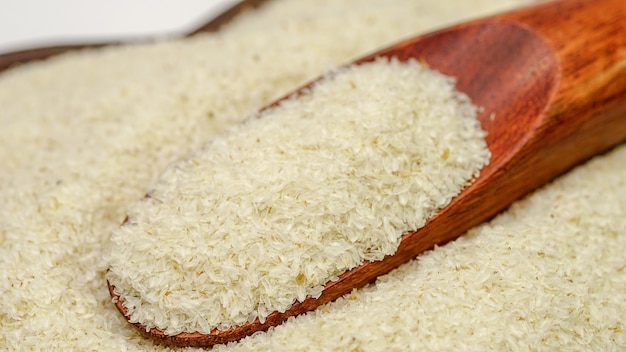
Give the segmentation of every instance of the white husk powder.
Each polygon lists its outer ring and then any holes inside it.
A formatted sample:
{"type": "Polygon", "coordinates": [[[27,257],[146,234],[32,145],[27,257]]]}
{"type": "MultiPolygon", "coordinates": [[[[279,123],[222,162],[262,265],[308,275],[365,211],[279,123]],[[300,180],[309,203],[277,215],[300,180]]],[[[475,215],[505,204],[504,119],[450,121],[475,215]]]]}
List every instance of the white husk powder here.
{"type": "MultiPolygon", "coordinates": [[[[277,0],[260,10],[241,17],[218,34],[186,40],[84,51],[0,73],[0,296],[0,350],[59,350],[136,351],[177,350],[157,345],[139,335],[114,308],[103,280],[108,263],[103,252],[111,235],[123,220],[127,208],[144,194],[163,169],[262,106],[332,67],[403,38],[471,17],[526,3],[522,0],[361,0],[307,0],[289,1],[277,0]]],[[[524,350],[621,351],[626,344],[626,222],[626,145],[586,164],[516,204],[492,222],[478,227],[458,240],[424,254],[363,289],[273,329],[232,344],[213,348],[218,351],[377,350],[524,350]]]]}
{"type": "Polygon", "coordinates": [[[143,323],[147,330],[156,327],[170,335],[185,332],[209,333],[216,328],[223,330],[259,318],[262,323],[272,311],[285,312],[296,300],[303,301],[307,296],[318,297],[324,284],[337,275],[368,260],[378,260],[395,252],[402,233],[420,228],[430,216],[456,196],[490,159],[481,126],[476,119],[477,109],[464,94],[455,91],[453,79],[426,68],[414,60],[403,63],[393,59],[380,58],[373,62],[349,66],[326,76],[303,94],[289,99],[219,136],[189,159],[171,166],[157,182],[147,198],[130,208],[128,222],[112,235],[111,265],[107,278],[123,301],[132,321],[143,323]]]}

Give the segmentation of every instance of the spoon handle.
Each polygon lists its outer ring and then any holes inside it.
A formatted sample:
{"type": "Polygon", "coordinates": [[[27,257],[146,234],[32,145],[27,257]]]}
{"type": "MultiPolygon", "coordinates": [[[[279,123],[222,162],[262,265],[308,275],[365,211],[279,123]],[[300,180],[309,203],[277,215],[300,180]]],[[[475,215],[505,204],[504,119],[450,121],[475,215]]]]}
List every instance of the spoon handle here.
{"type": "Polygon", "coordinates": [[[413,58],[424,61],[442,73],[457,77],[457,88],[471,97],[477,105],[486,108],[479,116],[482,125],[488,132],[487,141],[492,154],[490,164],[485,166],[476,180],[429,220],[422,229],[404,234],[396,253],[377,262],[367,262],[341,275],[338,280],[328,283],[321,297],[295,304],[286,315],[305,312],[369,282],[427,250],[456,238],[471,228],[493,217],[513,202],[580,163],[607,150],[626,139],[626,0],[558,0],[463,24],[406,41],[358,61],[369,61],[379,56],[395,56],[402,60],[413,58]]]}
{"type": "Polygon", "coordinates": [[[479,116],[483,128],[488,132],[487,141],[492,154],[490,164],[484,167],[479,177],[417,231],[405,234],[396,254],[380,262],[366,263],[360,268],[346,273],[336,285],[347,285],[385,272],[437,244],[442,244],[496,215],[514,201],[582,162],[626,140],[626,0],[557,0],[462,24],[415,39],[411,39],[361,60],[368,61],[379,55],[397,56],[401,59],[418,58],[441,72],[458,78],[456,88],[466,93],[484,110],[479,116]]]}
{"type": "MultiPolygon", "coordinates": [[[[499,61],[514,62],[516,55],[534,61],[534,67],[516,72],[527,77],[513,79],[519,84],[515,86],[497,85],[511,90],[509,94],[494,93],[493,99],[502,101],[485,105],[505,106],[508,99],[527,99],[517,111],[506,111],[512,117],[494,115],[480,120],[492,136],[486,137],[494,156],[475,184],[455,200],[463,204],[452,204],[447,208],[470,209],[463,218],[472,226],[485,220],[484,216],[475,217],[470,214],[496,214],[517,199],[588,159],[609,149],[626,139],[626,0],[559,0],[494,16],[484,22],[496,21],[510,23],[510,33],[503,33],[511,43],[508,50],[514,51],[517,46],[524,46],[516,52],[502,54],[507,58],[498,60],[495,71],[504,76],[507,71],[499,61]],[[526,52],[537,52],[533,58],[527,57],[526,52]],[[522,89],[533,94],[515,94],[522,89]],[[527,110],[536,110],[536,114],[528,114],[527,110]]],[[[465,210],[459,210],[458,217],[465,210]]],[[[504,109],[493,109],[499,112],[504,109]]]]}
{"type": "Polygon", "coordinates": [[[511,20],[524,25],[542,37],[554,51],[559,67],[558,85],[542,118],[536,126],[537,130],[527,148],[531,154],[541,152],[539,164],[551,168],[567,168],[596,154],[605,151],[626,138],[626,0],[565,0],[546,5],[542,12],[525,9],[499,16],[505,20],[511,20]],[[558,160],[552,160],[551,155],[559,156],[558,160]],[[558,151],[562,148],[568,152],[558,151]]]}

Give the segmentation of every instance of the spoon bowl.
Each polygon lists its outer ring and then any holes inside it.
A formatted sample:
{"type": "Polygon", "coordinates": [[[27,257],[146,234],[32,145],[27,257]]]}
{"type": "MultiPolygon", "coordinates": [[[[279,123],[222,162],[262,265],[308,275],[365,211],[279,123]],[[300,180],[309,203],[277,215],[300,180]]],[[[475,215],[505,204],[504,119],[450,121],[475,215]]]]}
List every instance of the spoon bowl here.
{"type": "MultiPolygon", "coordinates": [[[[458,90],[466,94],[482,109],[478,117],[487,135],[487,144],[492,153],[490,163],[482,169],[480,175],[445,207],[427,221],[423,228],[404,234],[397,252],[379,261],[367,262],[340,275],[338,279],[327,283],[320,297],[296,302],[286,312],[272,312],[263,323],[258,320],[224,330],[215,330],[209,334],[186,333],[170,336],[155,328],[147,330],[141,323],[133,323],[139,330],[151,337],[171,345],[205,347],[233,341],[280,324],[290,317],[312,310],[374,280],[425,251],[454,239],[472,227],[491,218],[521,197],[582,162],[607,150],[626,139],[626,23],[626,3],[622,0],[560,0],[529,7],[452,27],[404,41],[355,61],[356,64],[371,61],[381,56],[397,58],[401,60],[416,59],[445,74],[456,77],[458,90]]],[[[109,284],[109,290],[119,311],[127,318],[127,312],[122,299],[115,294],[113,286],[109,284]]]]}

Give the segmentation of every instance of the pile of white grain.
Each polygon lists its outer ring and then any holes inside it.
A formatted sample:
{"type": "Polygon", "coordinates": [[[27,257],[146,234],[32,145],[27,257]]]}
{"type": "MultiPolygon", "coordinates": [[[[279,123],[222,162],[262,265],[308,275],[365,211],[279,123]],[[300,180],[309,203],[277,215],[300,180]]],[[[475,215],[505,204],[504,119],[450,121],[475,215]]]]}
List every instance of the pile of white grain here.
{"type": "MultiPolygon", "coordinates": [[[[0,74],[0,350],[91,350],[108,351],[161,349],[138,335],[112,306],[103,276],[108,264],[103,254],[109,238],[124,218],[126,209],[144,194],[162,170],[269,101],[333,66],[407,36],[462,19],[519,4],[524,0],[393,0],[330,0],[275,1],[262,10],[240,18],[219,34],[181,41],[106,49],[72,54],[0,74]]],[[[626,147],[622,146],[566,175],[459,240],[425,254],[364,289],[270,331],[215,350],[482,350],[585,350],[618,351],[626,345],[626,219],[626,147]]]]}
{"type": "Polygon", "coordinates": [[[481,127],[476,118],[477,110],[466,95],[455,91],[454,80],[411,60],[406,62],[381,58],[373,62],[344,68],[327,76],[295,99],[289,99],[217,137],[200,151],[165,171],[147,197],[131,207],[128,220],[112,237],[113,244],[108,279],[124,302],[133,322],[140,322],[148,329],[156,327],[170,335],[186,332],[210,333],[215,327],[224,330],[258,318],[263,322],[272,311],[284,312],[297,300],[302,301],[308,296],[318,297],[324,285],[334,277],[367,261],[374,261],[396,252],[402,233],[420,228],[429,217],[458,194],[490,159],[481,127]]]}

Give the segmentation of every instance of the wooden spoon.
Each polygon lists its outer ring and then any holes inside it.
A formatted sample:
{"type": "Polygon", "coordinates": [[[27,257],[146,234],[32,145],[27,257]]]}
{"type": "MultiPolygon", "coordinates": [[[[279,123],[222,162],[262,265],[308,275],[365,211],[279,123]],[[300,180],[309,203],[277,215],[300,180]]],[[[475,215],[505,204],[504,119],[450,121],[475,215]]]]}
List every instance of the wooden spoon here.
{"type": "MultiPolygon", "coordinates": [[[[488,220],[519,198],[594,155],[604,152],[626,139],[626,9],[626,0],[565,0],[551,2],[459,25],[405,41],[356,61],[360,63],[370,61],[380,56],[397,57],[402,60],[414,58],[427,63],[430,67],[457,78],[457,88],[471,97],[474,103],[484,109],[479,116],[482,126],[488,133],[487,142],[492,154],[491,163],[483,168],[479,177],[433,217],[419,230],[405,234],[396,253],[377,262],[367,262],[343,274],[335,281],[326,284],[321,296],[294,303],[286,312],[272,312],[263,324],[258,320],[224,330],[215,330],[209,334],[185,333],[169,336],[154,328],[148,331],[139,323],[134,324],[143,333],[168,344],[182,346],[209,346],[233,341],[280,324],[290,317],[312,310],[374,280],[424,251],[456,238],[472,227],[488,220]]],[[[125,317],[127,312],[109,284],[109,289],[118,309],[125,317]]]]}

